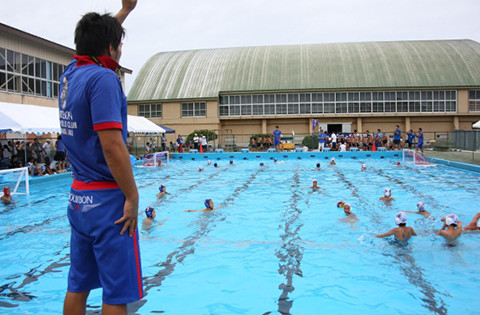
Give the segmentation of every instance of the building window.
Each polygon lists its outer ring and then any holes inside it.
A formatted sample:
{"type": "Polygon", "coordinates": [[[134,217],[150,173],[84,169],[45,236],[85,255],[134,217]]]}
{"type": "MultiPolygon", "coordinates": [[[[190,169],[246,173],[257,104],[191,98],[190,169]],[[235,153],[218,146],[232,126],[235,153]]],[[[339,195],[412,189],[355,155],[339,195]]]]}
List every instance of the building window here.
{"type": "Polygon", "coordinates": [[[59,93],[59,79],[60,75],[64,70],[65,66],[39,58],[2,48],[0,48],[0,91],[3,91],[28,95],[35,95],[44,97],[57,98],[59,93]]]}
{"type": "MultiPolygon", "coordinates": [[[[206,117],[206,103],[204,102],[189,102],[187,103],[181,103],[181,116],[184,117],[206,117]]],[[[239,96],[235,97],[230,96],[229,102],[232,104],[240,104],[240,98],[239,96]]],[[[235,110],[236,115],[240,115],[240,106],[236,106],[238,107],[238,114],[235,110]]],[[[231,104],[230,108],[230,116],[233,113],[232,108],[233,107],[231,104]]]]}
{"type": "MultiPolygon", "coordinates": [[[[222,95],[219,99],[219,109],[220,116],[234,116],[247,115],[252,116],[275,115],[301,115],[324,114],[349,114],[372,113],[376,114],[393,113],[409,113],[457,112],[457,91],[433,91],[425,90],[423,91],[383,91],[361,92],[289,93],[242,95],[222,95]]],[[[480,90],[478,91],[470,91],[470,110],[480,111],[480,90]]],[[[193,110],[190,104],[189,112],[193,110]]]]}
{"type": "Polygon", "coordinates": [[[162,118],[162,104],[139,104],[138,107],[138,115],[147,118],[162,118]]]}
{"type": "Polygon", "coordinates": [[[480,112],[480,90],[470,90],[469,93],[469,111],[472,112],[480,112]]]}

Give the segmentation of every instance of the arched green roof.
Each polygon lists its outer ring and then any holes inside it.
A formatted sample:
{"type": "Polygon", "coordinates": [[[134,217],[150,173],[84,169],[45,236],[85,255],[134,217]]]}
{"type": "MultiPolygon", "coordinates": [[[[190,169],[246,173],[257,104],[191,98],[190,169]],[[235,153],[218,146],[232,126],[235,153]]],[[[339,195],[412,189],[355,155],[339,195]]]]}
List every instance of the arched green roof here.
{"type": "Polygon", "coordinates": [[[159,53],[153,56],[147,61],[138,74],[128,95],[130,101],[216,98],[222,92],[232,92],[340,89],[426,88],[447,87],[465,87],[480,86],[480,44],[471,40],[442,40],[440,41],[411,41],[317,44],[231,48],[198,50],[159,53]]]}

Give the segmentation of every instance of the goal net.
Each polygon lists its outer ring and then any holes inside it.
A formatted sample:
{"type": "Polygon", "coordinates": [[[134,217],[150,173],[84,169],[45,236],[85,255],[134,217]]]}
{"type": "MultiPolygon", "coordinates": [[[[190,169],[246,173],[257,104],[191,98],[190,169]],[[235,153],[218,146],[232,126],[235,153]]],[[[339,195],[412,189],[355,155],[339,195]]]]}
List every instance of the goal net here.
{"type": "Polygon", "coordinates": [[[27,166],[22,168],[10,169],[0,171],[0,180],[2,187],[0,188],[9,187],[12,195],[18,194],[24,194],[29,195],[29,175],[27,166]]]}
{"type": "Polygon", "coordinates": [[[419,153],[415,150],[408,149],[404,149],[402,155],[403,164],[404,163],[413,163],[414,166],[436,166],[431,164],[425,156],[419,153]]]}
{"type": "Polygon", "coordinates": [[[161,165],[169,162],[169,152],[167,151],[162,151],[164,152],[159,152],[145,156],[144,160],[143,158],[142,166],[159,166],[161,165]]]}

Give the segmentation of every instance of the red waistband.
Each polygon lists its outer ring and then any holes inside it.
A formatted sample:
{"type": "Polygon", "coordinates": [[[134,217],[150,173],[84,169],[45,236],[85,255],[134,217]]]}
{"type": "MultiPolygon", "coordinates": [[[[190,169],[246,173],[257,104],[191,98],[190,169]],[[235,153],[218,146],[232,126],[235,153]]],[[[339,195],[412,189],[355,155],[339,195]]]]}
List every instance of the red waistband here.
{"type": "Polygon", "coordinates": [[[71,187],[76,190],[95,190],[108,189],[112,189],[119,188],[119,185],[115,182],[108,181],[86,182],[79,181],[74,179],[71,187]]]}

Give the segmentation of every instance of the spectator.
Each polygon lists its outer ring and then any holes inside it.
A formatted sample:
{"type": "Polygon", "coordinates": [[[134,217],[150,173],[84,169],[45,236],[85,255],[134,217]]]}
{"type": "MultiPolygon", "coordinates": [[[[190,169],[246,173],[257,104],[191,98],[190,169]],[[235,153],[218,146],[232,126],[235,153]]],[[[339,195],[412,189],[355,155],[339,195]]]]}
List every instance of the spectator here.
{"type": "Polygon", "coordinates": [[[396,128],[395,128],[393,141],[395,146],[395,149],[398,150],[400,145],[401,135],[401,131],[399,125],[396,125],[396,128]]]}
{"type": "Polygon", "coordinates": [[[279,151],[280,149],[280,140],[282,136],[282,132],[280,131],[279,126],[276,126],[274,132],[273,130],[274,140],[274,145],[276,150],[279,151]]]}
{"type": "Polygon", "coordinates": [[[330,139],[331,137],[331,150],[334,151],[336,150],[337,138],[337,136],[334,131],[332,131],[331,135],[330,139]]]}
{"type": "Polygon", "coordinates": [[[195,132],[193,139],[194,145],[194,149],[198,150],[199,148],[199,142],[200,140],[197,134],[195,132]]]}
{"type": "Polygon", "coordinates": [[[207,152],[207,140],[205,135],[202,135],[201,138],[201,143],[203,151],[203,152],[207,152]]]}
{"type": "Polygon", "coordinates": [[[162,142],[162,151],[166,151],[166,142],[167,144],[166,134],[164,133],[163,132],[161,140],[162,142]]]}
{"type": "Polygon", "coordinates": [[[182,137],[179,133],[176,141],[178,152],[181,153],[183,152],[184,142],[182,137]]]}
{"type": "Polygon", "coordinates": [[[44,143],[42,147],[43,153],[46,159],[47,156],[50,160],[51,156],[51,152],[50,139],[47,139],[45,143],[44,143]]]}
{"type": "Polygon", "coordinates": [[[319,134],[319,151],[323,151],[323,150],[325,147],[325,138],[328,136],[321,130],[319,134]]]}
{"type": "Polygon", "coordinates": [[[56,153],[54,157],[54,160],[58,162],[57,169],[58,172],[64,172],[66,167],[65,163],[66,157],[65,146],[63,141],[61,135],[57,135],[57,140],[55,145],[56,149],[56,153]]]}

